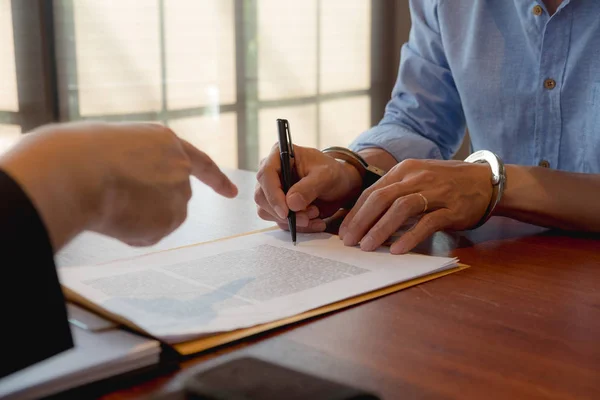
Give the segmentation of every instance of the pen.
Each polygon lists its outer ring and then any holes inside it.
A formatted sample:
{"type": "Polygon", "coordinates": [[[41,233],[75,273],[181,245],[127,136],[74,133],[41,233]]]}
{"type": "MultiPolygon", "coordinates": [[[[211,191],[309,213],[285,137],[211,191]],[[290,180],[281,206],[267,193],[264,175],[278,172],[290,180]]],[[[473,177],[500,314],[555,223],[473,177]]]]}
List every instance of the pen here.
{"type": "MultiPolygon", "coordinates": [[[[292,166],[292,162],[291,162],[294,157],[294,152],[288,120],[284,119],[277,119],[278,135],[282,176],[282,184],[285,195],[293,184],[292,166]]],[[[296,245],[296,217],[295,212],[289,210],[288,215],[288,224],[294,246],[296,245]]]]}

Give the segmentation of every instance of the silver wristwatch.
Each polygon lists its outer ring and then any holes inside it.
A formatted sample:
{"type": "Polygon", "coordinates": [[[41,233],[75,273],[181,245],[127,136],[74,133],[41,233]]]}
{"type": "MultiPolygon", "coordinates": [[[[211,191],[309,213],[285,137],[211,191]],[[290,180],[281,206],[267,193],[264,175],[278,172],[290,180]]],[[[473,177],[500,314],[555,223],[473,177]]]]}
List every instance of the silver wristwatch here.
{"type": "Polygon", "coordinates": [[[490,151],[486,150],[481,150],[472,154],[463,161],[473,163],[486,163],[490,166],[492,175],[491,178],[491,182],[493,189],[492,198],[483,216],[480,220],[472,229],[479,227],[485,223],[492,216],[493,212],[500,201],[503,194],[506,181],[506,175],[503,161],[497,155],[490,151]]]}

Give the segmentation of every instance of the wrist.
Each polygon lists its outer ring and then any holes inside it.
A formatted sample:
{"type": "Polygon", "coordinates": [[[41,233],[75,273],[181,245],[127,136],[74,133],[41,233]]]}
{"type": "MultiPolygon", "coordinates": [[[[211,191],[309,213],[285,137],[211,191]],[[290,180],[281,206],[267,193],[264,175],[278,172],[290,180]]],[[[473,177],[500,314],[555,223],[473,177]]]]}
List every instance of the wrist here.
{"type": "Polygon", "coordinates": [[[362,183],[362,191],[377,182],[385,173],[386,171],[374,165],[369,164],[361,155],[346,148],[337,146],[332,146],[323,150],[324,153],[341,162],[342,160],[351,165],[357,170],[361,177],[362,183]]]}
{"type": "Polygon", "coordinates": [[[502,198],[506,182],[506,173],[503,161],[495,154],[486,150],[481,150],[472,154],[464,160],[465,162],[475,164],[482,163],[487,164],[488,168],[491,173],[491,177],[490,181],[492,188],[492,193],[491,198],[487,207],[479,221],[471,229],[477,228],[485,223],[495,212],[498,205],[502,198]]]}
{"type": "Polygon", "coordinates": [[[515,165],[506,165],[506,174],[511,177],[506,183],[504,194],[495,211],[495,215],[512,217],[513,212],[533,212],[535,208],[528,204],[521,201],[519,194],[532,189],[537,193],[544,193],[544,190],[536,179],[532,175],[532,171],[537,167],[531,167],[515,165]]]}
{"type": "Polygon", "coordinates": [[[346,186],[344,191],[347,195],[345,197],[345,202],[350,203],[354,203],[358,198],[362,192],[363,183],[363,179],[359,171],[354,166],[347,162],[343,161],[339,161],[341,167],[343,171],[343,175],[345,178],[345,186],[346,186]]]}

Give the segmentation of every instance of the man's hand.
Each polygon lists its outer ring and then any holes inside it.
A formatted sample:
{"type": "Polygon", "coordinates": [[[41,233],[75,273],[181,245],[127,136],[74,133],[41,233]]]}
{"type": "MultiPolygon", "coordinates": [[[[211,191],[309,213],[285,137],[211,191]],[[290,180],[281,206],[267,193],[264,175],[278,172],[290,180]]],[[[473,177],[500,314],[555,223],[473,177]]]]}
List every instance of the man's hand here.
{"type": "Polygon", "coordinates": [[[52,125],[46,126],[24,136],[20,143],[0,159],[0,166],[22,186],[38,210],[49,232],[55,252],[82,230],[90,230],[111,236],[131,245],[149,245],[155,243],[178,227],[187,216],[187,203],[191,196],[190,175],[194,176],[222,195],[233,198],[238,190],[206,154],[179,138],[169,128],[153,123],[123,123],[115,124],[86,122],[52,125]]]}
{"type": "Polygon", "coordinates": [[[358,196],[362,184],[362,180],[358,171],[351,165],[340,162],[316,149],[303,147],[295,145],[294,150],[295,154],[294,165],[298,180],[296,184],[291,187],[286,196],[282,190],[280,159],[278,147],[274,146],[269,156],[262,161],[257,176],[258,183],[256,187],[255,198],[259,215],[262,219],[274,221],[283,229],[288,229],[287,218],[289,210],[296,211],[296,221],[299,232],[320,232],[326,230],[326,225],[323,219],[331,216],[344,205],[358,196]]]}
{"type": "Polygon", "coordinates": [[[474,226],[484,214],[492,195],[490,168],[485,164],[475,164],[456,161],[416,160],[406,160],[395,166],[373,186],[363,192],[355,205],[340,226],[339,234],[346,246],[353,246],[359,243],[362,250],[371,251],[379,247],[410,218],[424,214],[412,229],[402,235],[391,247],[391,252],[395,254],[406,253],[435,232],[446,229],[461,230],[474,226]],[[423,213],[426,205],[428,209],[423,213]]]}

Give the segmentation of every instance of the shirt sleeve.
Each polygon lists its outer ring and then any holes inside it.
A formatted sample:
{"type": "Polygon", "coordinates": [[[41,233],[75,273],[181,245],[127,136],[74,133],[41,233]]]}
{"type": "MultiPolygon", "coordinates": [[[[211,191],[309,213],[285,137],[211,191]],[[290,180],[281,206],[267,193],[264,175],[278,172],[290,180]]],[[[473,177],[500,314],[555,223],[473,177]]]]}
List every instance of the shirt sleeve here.
{"type": "Polygon", "coordinates": [[[0,264],[2,268],[0,282],[0,303],[2,318],[2,327],[0,331],[0,352],[2,360],[0,364],[0,378],[57,354],[73,346],[64,299],[59,282],[53,258],[53,250],[45,227],[33,204],[18,184],[0,169],[0,264]]]}
{"type": "Polygon", "coordinates": [[[409,40],[402,48],[400,65],[397,80],[383,118],[378,125],[360,135],[351,145],[352,150],[357,151],[374,147],[382,148],[394,156],[399,161],[409,158],[421,158],[450,159],[458,149],[465,134],[465,119],[459,95],[449,66],[446,58],[438,18],[438,1],[430,0],[410,0],[410,8],[412,23],[409,40]]]}

